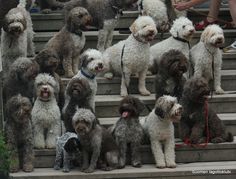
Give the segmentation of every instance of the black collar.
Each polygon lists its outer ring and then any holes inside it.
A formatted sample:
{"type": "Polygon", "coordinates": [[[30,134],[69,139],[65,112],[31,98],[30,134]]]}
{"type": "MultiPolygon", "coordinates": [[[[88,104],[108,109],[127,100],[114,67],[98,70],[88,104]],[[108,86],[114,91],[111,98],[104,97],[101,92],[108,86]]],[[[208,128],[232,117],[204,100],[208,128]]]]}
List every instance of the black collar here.
{"type": "Polygon", "coordinates": [[[96,75],[90,73],[90,74],[84,71],[82,67],[81,72],[81,74],[87,78],[90,79],[94,80],[92,79],[94,79],[96,75]]]}
{"type": "Polygon", "coordinates": [[[83,33],[81,30],[75,30],[77,31],[73,31],[73,33],[81,37],[83,33]]]}
{"type": "Polygon", "coordinates": [[[178,37],[174,37],[173,35],[173,38],[177,40],[188,44],[189,50],[190,48],[190,44],[188,40],[178,37]]]}

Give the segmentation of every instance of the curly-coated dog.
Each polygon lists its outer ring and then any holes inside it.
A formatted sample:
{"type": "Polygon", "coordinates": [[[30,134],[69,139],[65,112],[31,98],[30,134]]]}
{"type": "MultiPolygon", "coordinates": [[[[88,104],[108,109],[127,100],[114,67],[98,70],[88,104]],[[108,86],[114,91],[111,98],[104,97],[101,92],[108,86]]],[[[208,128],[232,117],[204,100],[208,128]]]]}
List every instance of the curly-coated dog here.
{"type": "Polygon", "coordinates": [[[189,61],[189,57],[190,49],[189,42],[195,31],[193,24],[188,18],[184,17],[180,17],[174,21],[170,31],[171,36],[168,38],[162,41],[157,43],[150,48],[152,58],[151,61],[150,69],[154,74],[157,73],[161,57],[164,53],[172,49],[180,50],[186,57],[189,61]]]}
{"type": "MultiPolygon", "coordinates": [[[[80,57],[81,62],[81,67],[80,71],[72,78],[84,79],[88,81],[90,88],[92,91],[91,95],[89,96],[88,101],[90,108],[92,108],[92,111],[95,112],[95,96],[97,92],[97,86],[96,75],[104,70],[104,63],[102,58],[102,54],[98,50],[92,49],[87,49],[80,57]]],[[[70,97],[68,97],[65,93],[65,104],[66,106],[69,102],[70,97]]],[[[67,89],[70,84],[70,81],[67,85],[66,90],[67,92],[67,89]]]]}
{"type": "Polygon", "coordinates": [[[107,78],[112,78],[114,73],[118,75],[122,75],[121,86],[121,96],[127,96],[128,92],[127,88],[128,88],[130,82],[130,78],[131,74],[139,74],[139,84],[138,88],[141,95],[150,95],[150,92],[146,88],[145,81],[148,68],[150,61],[150,41],[152,41],[157,33],[156,27],[155,23],[151,17],[147,16],[141,16],[135,20],[133,24],[131,25],[130,29],[132,33],[126,40],[121,41],[109,48],[105,51],[103,56],[106,65],[108,69],[111,73],[106,73],[105,76],[107,78]]]}
{"type": "Polygon", "coordinates": [[[38,149],[47,148],[55,148],[56,146],[56,138],[60,136],[62,131],[61,120],[61,114],[55,97],[54,92],[56,89],[56,82],[53,77],[45,73],[44,74],[40,74],[36,77],[35,81],[35,85],[36,93],[37,97],[32,110],[32,122],[34,129],[34,147],[38,149]]]}
{"type": "Polygon", "coordinates": [[[75,132],[75,131],[72,124],[72,119],[74,114],[75,114],[77,106],[79,108],[84,108],[93,110],[91,105],[90,107],[89,100],[90,95],[91,97],[92,91],[87,80],[83,79],[75,78],[71,79],[65,92],[66,96],[70,99],[66,99],[67,103],[64,106],[62,112],[63,119],[66,130],[67,131],[71,132],[75,132]]]}
{"type": "Polygon", "coordinates": [[[152,111],[141,123],[145,132],[149,138],[150,139],[152,152],[154,156],[157,168],[166,168],[164,167],[174,168],[176,167],[175,158],[175,146],[174,127],[173,122],[177,122],[180,120],[182,111],[182,106],[177,102],[177,98],[168,95],[164,95],[157,99],[154,109],[152,111]]]}
{"type": "MultiPolygon", "coordinates": [[[[59,0],[36,0],[38,3],[40,7],[41,12],[45,14],[51,13],[51,10],[62,9],[64,7],[65,3],[64,3],[66,0],[65,1],[59,0]]],[[[67,0],[68,1],[70,0],[67,0]]]]}
{"type": "Polygon", "coordinates": [[[222,55],[222,51],[218,47],[222,46],[225,40],[224,37],[223,29],[217,25],[215,23],[214,25],[210,25],[206,27],[204,31],[202,32],[200,42],[194,46],[192,48],[190,52],[191,62],[193,64],[194,70],[194,76],[207,78],[208,82],[212,80],[213,84],[212,90],[215,90],[216,95],[217,94],[222,94],[225,92],[224,91],[221,87],[221,77],[222,55]]]}
{"type": "Polygon", "coordinates": [[[81,147],[77,134],[69,132],[67,132],[57,139],[56,144],[56,160],[55,158],[54,169],[59,170],[62,163],[63,165],[63,172],[69,172],[70,170],[73,166],[73,160],[74,160],[78,161],[80,157],[80,153],[81,147]]]}
{"type": "Polygon", "coordinates": [[[45,49],[49,49],[55,53],[57,57],[59,57],[61,63],[63,67],[65,77],[73,77],[78,71],[79,62],[79,58],[80,54],[84,47],[85,43],[85,36],[83,32],[82,31],[86,29],[86,26],[90,23],[91,19],[90,15],[86,9],[81,7],[75,7],[69,12],[67,17],[66,19],[66,23],[62,29],[52,37],[46,45],[45,49]]]}
{"type": "Polygon", "coordinates": [[[3,21],[3,28],[1,36],[1,50],[2,54],[3,70],[4,70],[6,74],[9,70],[11,64],[19,57],[34,56],[34,50],[33,37],[34,33],[33,31],[31,18],[29,13],[25,8],[26,4],[26,0],[20,0],[18,5],[17,7],[10,10],[6,15],[3,21]]]}
{"type": "Polygon", "coordinates": [[[161,58],[161,60],[159,66],[160,67],[155,79],[155,87],[156,99],[164,95],[168,95],[177,97],[178,101],[181,98],[183,90],[183,87],[186,80],[184,76],[183,75],[188,69],[188,61],[186,57],[181,51],[174,49],[164,53],[161,58]]]}
{"type": "Polygon", "coordinates": [[[122,99],[120,103],[119,112],[121,116],[120,118],[112,128],[112,133],[119,147],[119,168],[124,168],[126,164],[126,154],[128,145],[130,146],[131,154],[131,165],[134,167],[142,167],[140,151],[141,142],[143,137],[143,130],[140,123],[139,122],[139,116],[141,112],[142,112],[144,108],[144,104],[137,98],[130,96],[128,96],[123,99],[122,99]]]}
{"type": "Polygon", "coordinates": [[[90,173],[94,171],[98,163],[98,168],[105,170],[112,170],[118,166],[118,154],[119,156],[118,148],[111,134],[109,134],[108,130],[99,125],[95,116],[90,109],[78,108],[73,118],[73,125],[78,136],[79,137],[82,148],[83,162],[82,167],[82,171],[86,173],[90,173]]]}
{"type": "Polygon", "coordinates": [[[7,102],[6,107],[6,111],[5,115],[6,119],[5,130],[4,130],[6,138],[6,142],[8,147],[8,150],[11,151],[10,160],[10,172],[17,172],[21,168],[26,172],[30,172],[34,170],[33,162],[34,158],[33,145],[33,135],[31,123],[31,112],[32,106],[30,100],[26,97],[24,97],[19,94],[10,98],[7,102]]]}
{"type": "Polygon", "coordinates": [[[98,0],[94,1],[88,0],[71,0],[70,2],[66,3],[65,8],[66,17],[70,10],[76,6],[80,6],[86,8],[93,18],[93,23],[91,23],[99,29],[97,48],[99,51],[103,51],[111,45],[113,38],[113,31],[117,24],[120,17],[122,13],[122,10],[125,9],[132,7],[139,0],[98,0]]]}
{"type": "Polygon", "coordinates": [[[32,101],[33,101],[34,93],[34,87],[33,89],[34,84],[34,80],[37,75],[39,71],[39,67],[37,63],[35,61],[25,57],[20,57],[12,64],[10,68],[9,73],[4,79],[3,90],[3,95],[5,103],[10,97],[11,97],[17,94],[21,94],[23,96],[27,97],[32,101]]]}
{"type": "Polygon", "coordinates": [[[186,82],[184,88],[183,95],[181,101],[184,110],[180,124],[180,136],[183,141],[189,140],[193,144],[203,143],[209,141],[207,142],[217,143],[226,142],[226,141],[230,142],[234,139],[231,133],[226,133],[225,128],[222,122],[214,111],[209,106],[208,108],[208,103],[207,99],[210,92],[209,86],[207,81],[204,78],[194,77],[186,82]],[[205,115],[208,114],[208,116],[205,115]]]}

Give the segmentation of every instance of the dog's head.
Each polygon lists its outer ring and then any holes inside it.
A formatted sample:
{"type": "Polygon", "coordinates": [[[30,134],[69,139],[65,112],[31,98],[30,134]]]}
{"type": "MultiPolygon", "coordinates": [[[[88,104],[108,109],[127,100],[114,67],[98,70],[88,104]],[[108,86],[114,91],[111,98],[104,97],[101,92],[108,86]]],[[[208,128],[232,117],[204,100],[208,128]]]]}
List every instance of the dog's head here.
{"type": "Polygon", "coordinates": [[[81,150],[81,147],[78,137],[70,137],[72,138],[68,139],[64,145],[64,148],[67,153],[75,153],[81,150]]]}
{"type": "Polygon", "coordinates": [[[31,113],[32,107],[30,100],[26,97],[24,97],[19,94],[12,97],[7,101],[6,106],[6,112],[7,116],[12,117],[14,120],[14,122],[22,124],[23,123],[28,122],[30,117],[31,117],[31,113]]]}
{"type": "Polygon", "coordinates": [[[95,127],[96,125],[97,124],[95,115],[93,114],[91,110],[82,108],[79,109],[78,108],[72,119],[72,123],[74,128],[76,132],[80,137],[88,135],[95,127]]]}
{"type": "Polygon", "coordinates": [[[201,39],[200,40],[204,43],[208,45],[214,46],[215,47],[219,47],[223,45],[225,41],[224,34],[222,29],[219,25],[213,24],[208,26],[207,26],[204,31],[203,31],[201,35],[201,39]]]}
{"type": "Polygon", "coordinates": [[[18,7],[10,10],[6,15],[3,21],[3,30],[8,33],[12,35],[17,37],[21,34],[22,34],[24,30],[25,30],[27,26],[27,22],[26,20],[25,13],[21,10],[23,9],[18,7]]]}
{"type": "Polygon", "coordinates": [[[101,52],[97,51],[99,50],[91,49],[89,49],[85,51],[80,57],[81,68],[83,68],[90,72],[91,73],[95,75],[104,70],[104,63],[103,61],[101,52]]]}
{"type": "Polygon", "coordinates": [[[187,18],[185,17],[180,17],[174,21],[172,26],[170,30],[171,35],[174,37],[178,37],[186,40],[190,40],[190,39],[193,35],[195,31],[195,29],[192,22],[187,18]]]}
{"type": "Polygon", "coordinates": [[[204,103],[210,93],[210,89],[208,85],[208,83],[206,79],[201,77],[193,77],[185,83],[183,93],[183,97],[188,98],[186,99],[195,103],[204,103]]]}
{"type": "Polygon", "coordinates": [[[185,72],[187,72],[188,66],[188,61],[186,57],[181,51],[177,50],[171,50],[169,51],[164,53],[161,58],[160,65],[160,72],[167,73],[174,78],[180,79],[185,72]]]}
{"type": "Polygon", "coordinates": [[[85,99],[91,95],[92,91],[87,80],[83,79],[73,78],[75,79],[71,79],[70,83],[69,83],[67,91],[67,95],[68,95],[72,98],[74,99],[81,100],[85,99]]]}
{"type": "Polygon", "coordinates": [[[82,30],[86,30],[88,25],[90,25],[92,21],[92,18],[88,11],[85,8],[81,7],[74,7],[69,13],[66,20],[66,26],[67,28],[70,32],[82,35],[81,29],[82,30]]]}
{"type": "Polygon", "coordinates": [[[28,83],[30,81],[34,80],[37,75],[39,72],[39,66],[36,61],[30,59],[25,57],[20,57],[11,65],[9,73],[9,78],[10,78],[15,81],[20,81],[24,83],[28,83]]]}
{"type": "Polygon", "coordinates": [[[57,68],[60,61],[60,60],[57,54],[52,50],[48,49],[45,49],[41,51],[36,55],[35,60],[38,63],[40,67],[40,72],[49,73],[49,74],[53,74],[57,68]]]}
{"type": "Polygon", "coordinates": [[[140,113],[144,110],[145,107],[143,103],[137,98],[130,96],[126,96],[126,97],[122,99],[120,103],[119,112],[122,118],[126,118],[139,117],[140,113]]]}
{"type": "Polygon", "coordinates": [[[38,75],[35,80],[35,84],[36,94],[39,100],[46,102],[51,100],[51,99],[55,97],[54,95],[57,90],[57,84],[54,78],[48,74],[44,73],[42,73],[38,75]]]}
{"type": "Polygon", "coordinates": [[[141,16],[137,19],[136,19],[130,27],[130,29],[133,35],[136,39],[145,43],[147,43],[153,40],[155,37],[157,33],[156,25],[152,18],[148,16],[141,16]]]}
{"type": "Polygon", "coordinates": [[[167,95],[163,95],[163,96],[158,98],[155,105],[155,114],[161,118],[163,120],[170,120],[174,122],[178,122],[180,120],[182,112],[182,107],[178,102],[176,97],[174,97],[167,95]]]}

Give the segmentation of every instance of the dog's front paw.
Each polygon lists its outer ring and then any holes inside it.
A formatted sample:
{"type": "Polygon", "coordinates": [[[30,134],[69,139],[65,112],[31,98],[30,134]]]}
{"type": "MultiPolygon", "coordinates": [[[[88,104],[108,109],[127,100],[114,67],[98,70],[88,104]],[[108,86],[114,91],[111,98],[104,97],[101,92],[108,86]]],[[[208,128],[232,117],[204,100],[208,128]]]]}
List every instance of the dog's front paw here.
{"type": "Polygon", "coordinates": [[[111,80],[113,79],[113,73],[109,72],[108,72],[104,74],[104,78],[111,80]]]}
{"type": "Polygon", "coordinates": [[[149,91],[145,89],[141,90],[140,89],[140,94],[144,96],[150,96],[151,95],[150,91],[149,91]]]}
{"type": "Polygon", "coordinates": [[[121,90],[121,95],[120,93],[121,97],[125,97],[129,95],[128,94],[126,90],[121,90]]]}
{"type": "Polygon", "coordinates": [[[42,12],[41,13],[45,14],[49,14],[53,11],[50,9],[44,9],[40,11],[42,12]]]}
{"type": "Polygon", "coordinates": [[[125,167],[125,160],[121,159],[119,161],[118,168],[121,169],[125,167]]]}
{"type": "Polygon", "coordinates": [[[74,76],[74,73],[72,71],[68,71],[67,73],[66,71],[65,77],[70,78],[74,76]]]}
{"type": "Polygon", "coordinates": [[[172,162],[166,162],[166,167],[171,168],[176,168],[177,165],[176,164],[173,160],[172,162]]]}
{"type": "Polygon", "coordinates": [[[56,165],[58,164],[54,165],[54,170],[60,170],[60,165],[56,165]]]}
{"type": "Polygon", "coordinates": [[[226,141],[221,137],[216,137],[210,140],[212,141],[210,142],[215,143],[221,143],[226,141]]]}
{"type": "Polygon", "coordinates": [[[165,163],[159,163],[155,165],[157,166],[156,167],[160,169],[166,168],[166,167],[165,163]]]}
{"type": "Polygon", "coordinates": [[[215,94],[224,94],[225,93],[223,89],[220,87],[219,87],[215,90],[215,94]]]}
{"type": "Polygon", "coordinates": [[[94,172],[94,168],[90,167],[82,172],[86,173],[90,173],[94,172]]]}
{"type": "Polygon", "coordinates": [[[141,161],[133,161],[132,164],[132,166],[138,168],[142,167],[142,165],[141,161]]]}
{"type": "Polygon", "coordinates": [[[64,167],[63,170],[63,172],[67,173],[68,172],[71,170],[67,167],[64,167]]]}
{"type": "Polygon", "coordinates": [[[23,167],[23,171],[26,172],[32,172],[34,170],[34,166],[30,163],[28,164],[24,164],[23,167]]]}

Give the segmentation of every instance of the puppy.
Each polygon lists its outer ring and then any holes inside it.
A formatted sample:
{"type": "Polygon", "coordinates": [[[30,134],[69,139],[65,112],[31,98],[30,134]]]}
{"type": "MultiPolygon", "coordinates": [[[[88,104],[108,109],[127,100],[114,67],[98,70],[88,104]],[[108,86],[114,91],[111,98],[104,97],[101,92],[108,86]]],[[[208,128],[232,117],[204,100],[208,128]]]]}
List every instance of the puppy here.
{"type": "Polygon", "coordinates": [[[162,55],[159,67],[160,70],[158,72],[155,79],[155,85],[156,99],[164,95],[168,95],[175,96],[179,100],[182,94],[183,88],[183,86],[186,80],[184,76],[183,75],[186,71],[187,73],[188,65],[188,61],[186,57],[181,51],[177,50],[171,50],[167,52],[166,52],[162,55]]]}
{"type": "Polygon", "coordinates": [[[7,147],[8,145],[8,150],[11,151],[10,160],[10,172],[17,172],[21,168],[26,172],[32,172],[34,168],[33,162],[34,158],[33,145],[33,135],[31,123],[31,112],[32,106],[30,101],[27,97],[23,97],[23,96],[19,94],[12,97],[7,101],[6,108],[5,116],[6,120],[5,128],[4,132],[5,132],[7,147]]]}
{"type": "Polygon", "coordinates": [[[72,118],[76,111],[76,107],[81,108],[85,108],[93,110],[89,103],[89,97],[91,96],[92,92],[92,91],[87,80],[83,79],[75,78],[73,79],[71,79],[65,93],[68,99],[66,99],[67,103],[64,106],[62,112],[63,119],[66,130],[67,131],[71,132],[75,132],[75,131],[72,124],[72,118]]]}
{"type": "Polygon", "coordinates": [[[207,80],[203,78],[195,77],[185,83],[183,94],[181,101],[184,110],[180,124],[180,136],[184,141],[189,140],[193,144],[197,144],[207,142],[217,143],[226,142],[233,142],[233,137],[231,133],[226,133],[225,128],[222,122],[218,117],[216,113],[208,106],[207,96],[209,95],[210,91],[207,80]],[[206,129],[206,124],[208,125],[208,129],[206,129]],[[206,112],[208,112],[208,116],[206,116],[206,112]],[[205,123],[207,119],[208,123],[205,123]]]}
{"type": "Polygon", "coordinates": [[[100,164],[99,168],[100,168],[104,170],[110,170],[116,168],[118,164],[118,148],[114,140],[107,130],[98,124],[95,115],[89,109],[85,109],[81,108],[82,109],[78,109],[72,119],[74,128],[79,137],[82,148],[83,160],[82,171],[86,173],[90,173],[94,171],[97,165],[97,162],[101,163],[100,164]]]}
{"type": "Polygon", "coordinates": [[[144,107],[143,103],[137,98],[130,96],[126,96],[120,103],[119,112],[121,116],[119,120],[114,125],[112,131],[114,137],[119,147],[119,168],[124,168],[126,164],[126,159],[127,145],[130,144],[131,152],[131,165],[134,167],[140,167],[142,166],[141,161],[140,154],[139,150],[141,145],[141,141],[143,136],[143,131],[141,126],[139,122],[139,116],[142,111],[144,107]]]}
{"type": "Polygon", "coordinates": [[[192,48],[190,52],[191,58],[191,63],[193,64],[194,70],[194,76],[198,77],[202,77],[206,78],[208,82],[212,81],[213,83],[213,88],[211,89],[215,90],[216,95],[217,94],[222,94],[225,92],[224,91],[221,87],[221,77],[222,55],[222,51],[218,48],[223,45],[224,41],[225,41],[223,31],[219,26],[214,24],[215,25],[210,25],[206,27],[204,31],[202,32],[200,42],[194,46],[192,48]]]}
{"type": "Polygon", "coordinates": [[[65,16],[67,19],[67,15],[72,8],[80,6],[86,8],[93,18],[93,22],[92,25],[96,26],[99,30],[97,49],[102,52],[111,45],[113,37],[113,31],[117,24],[119,19],[122,14],[122,9],[127,9],[135,5],[135,3],[139,0],[103,0],[105,1],[99,0],[94,1],[88,0],[71,0],[70,2],[66,3],[65,8],[65,16]]]}
{"type": "Polygon", "coordinates": [[[78,160],[80,153],[81,148],[80,144],[79,139],[75,133],[67,132],[57,139],[56,146],[56,157],[54,167],[55,170],[59,170],[62,162],[63,164],[63,172],[69,172],[71,167],[72,167],[72,161],[74,160],[78,160]]]}
{"type": "Polygon", "coordinates": [[[164,95],[160,97],[159,97],[156,102],[155,107],[152,111],[141,123],[145,132],[149,138],[150,139],[152,152],[154,156],[157,168],[163,168],[167,167],[170,168],[174,168],[176,167],[175,158],[175,149],[174,126],[172,122],[176,122],[180,120],[182,111],[182,106],[177,102],[177,98],[170,96],[164,95]]]}
{"type": "Polygon", "coordinates": [[[79,56],[84,47],[85,43],[85,37],[82,31],[86,29],[86,26],[90,23],[91,19],[90,15],[86,9],[81,7],[75,7],[69,12],[67,17],[65,21],[66,23],[62,29],[52,37],[46,45],[46,49],[48,49],[52,51],[56,56],[60,58],[60,62],[63,66],[64,72],[65,77],[72,77],[78,72],[79,60],[79,56]]]}
{"type": "Polygon", "coordinates": [[[120,42],[107,49],[104,53],[104,59],[106,63],[108,71],[113,72],[105,74],[105,78],[112,78],[114,73],[122,76],[121,87],[121,96],[127,96],[128,92],[127,88],[128,88],[130,82],[130,78],[131,74],[139,74],[139,90],[140,94],[147,96],[151,94],[146,88],[145,83],[146,75],[150,61],[149,62],[150,56],[150,46],[149,42],[152,41],[157,33],[156,26],[154,22],[151,17],[147,16],[141,16],[131,25],[130,29],[132,33],[127,39],[120,42]]]}
{"type": "Polygon", "coordinates": [[[36,78],[35,82],[35,86],[36,92],[37,97],[32,110],[32,122],[34,129],[34,147],[38,149],[49,148],[47,149],[55,148],[56,146],[56,138],[60,136],[62,131],[61,120],[61,115],[60,110],[57,104],[54,92],[56,89],[56,82],[53,77],[47,74],[39,74],[36,78]]]}

